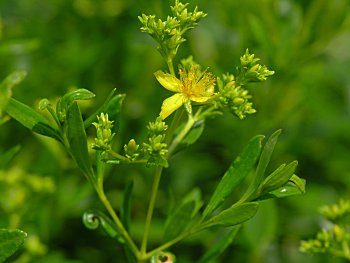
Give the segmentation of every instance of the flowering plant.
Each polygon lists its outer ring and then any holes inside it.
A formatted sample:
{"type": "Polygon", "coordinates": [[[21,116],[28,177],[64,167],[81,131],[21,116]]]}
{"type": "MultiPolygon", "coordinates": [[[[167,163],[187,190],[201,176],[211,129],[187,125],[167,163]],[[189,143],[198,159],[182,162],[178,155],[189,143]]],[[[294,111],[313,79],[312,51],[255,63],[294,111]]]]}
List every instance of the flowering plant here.
{"type": "Polygon", "coordinates": [[[246,88],[249,83],[264,81],[275,73],[259,63],[259,59],[247,49],[241,58],[235,73],[228,73],[217,77],[208,69],[204,69],[190,57],[182,60],[176,71],[174,61],[180,46],[186,40],[185,33],[196,26],[207,15],[196,7],[192,12],[187,9],[188,4],[183,4],[177,0],[171,9],[173,14],[163,21],[154,15],[143,15],[138,18],[142,25],[141,30],[149,34],[158,44],[158,49],[168,68],[167,72],[159,69],[154,75],[160,85],[174,94],[163,101],[159,115],[147,125],[148,136],[141,144],[134,138],[125,144],[122,151],[116,150],[112,143],[118,139],[118,120],[125,95],[117,94],[112,90],[104,104],[88,117],[83,116],[78,101],[93,99],[96,95],[85,89],[77,89],[64,95],[55,103],[43,98],[38,106],[41,111],[47,110],[50,116],[41,114],[10,96],[10,92],[5,94],[6,102],[1,110],[34,132],[52,138],[64,147],[94,189],[105,211],[92,209],[83,214],[83,222],[87,228],[94,229],[101,226],[107,234],[123,247],[128,262],[176,262],[175,255],[168,251],[173,245],[190,236],[206,229],[217,227],[230,227],[228,233],[222,237],[222,241],[215,245],[200,258],[198,262],[208,262],[222,253],[232,241],[243,223],[254,216],[261,200],[291,196],[305,192],[305,181],[294,174],[297,165],[297,161],[281,165],[269,175],[265,173],[281,130],[276,130],[263,145],[264,135],[258,135],[252,138],[242,152],[231,164],[218,182],[216,188],[208,201],[203,201],[199,189],[195,189],[182,198],[168,213],[164,221],[164,242],[149,249],[149,239],[160,182],[163,173],[171,164],[171,158],[176,153],[195,143],[200,137],[205,127],[206,119],[217,117],[228,112],[241,119],[256,112],[251,101],[252,97],[246,88]],[[105,178],[110,165],[138,164],[154,170],[153,184],[143,198],[149,198],[142,239],[136,240],[131,231],[133,220],[131,214],[133,183],[125,187],[122,205],[119,210],[113,207],[105,192],[105,178]],[[91,126],[96,127],[96,138],[90,146],[86,130],[91,126]],[[232,201],[231,196],[240,187],[243,193],[238,200],[232,201]],[[245,179],[249,180],[248,187],[244,188],[245,179]],[[90,149],[95,149],[93,158],[90,149]]]}

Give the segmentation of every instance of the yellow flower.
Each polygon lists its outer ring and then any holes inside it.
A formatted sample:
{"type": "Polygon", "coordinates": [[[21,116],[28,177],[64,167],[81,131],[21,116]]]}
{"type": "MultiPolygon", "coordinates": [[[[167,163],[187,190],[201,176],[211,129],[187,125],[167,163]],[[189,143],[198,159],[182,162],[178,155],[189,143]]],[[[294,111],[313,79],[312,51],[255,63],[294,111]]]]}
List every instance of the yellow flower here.
{"type": "Polygon", "coordinates": [[[179,108],[185,103],[192,101],[198,103],[205,103],[214,96],[215,77],[210,73],[206,71],[202,73],[196,66],[191,66],[188,70],[182,69],[179,70],[180,79],[179,79],[172,75],[158,70],[155,74],[156,78],[163,87],[170,91],[176,92],[175,94],[168,98],[164,100],[161,109],[160,116],[163,120],[173,113],[173,112],[179,108]]]}

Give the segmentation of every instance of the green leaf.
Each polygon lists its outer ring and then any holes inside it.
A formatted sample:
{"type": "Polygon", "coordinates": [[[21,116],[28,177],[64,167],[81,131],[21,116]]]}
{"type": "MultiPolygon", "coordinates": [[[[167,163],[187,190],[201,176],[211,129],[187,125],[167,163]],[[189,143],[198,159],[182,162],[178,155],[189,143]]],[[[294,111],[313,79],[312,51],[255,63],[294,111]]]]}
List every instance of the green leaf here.
{"type": "MultiPolygon", "coordinates": [[[[199,139],[202,134],[205,127],[205,123],[204,120],[202,120],[200,121],[195,123],[191,129],[185,137],[177,147],[176,150],[176,152],[180,151],[189,146],[193,144],[199,139]]],[[[185,124],[185,123],[179,127],[178,130],[182,130],[185,124]]]]}
{"type": "Polygon", "coordinates": [[[221,237],[219,241],[214,243],[205,253],[201,258],[198,263],[206,263],[210,262],[224,252],[233,241],[237,234],[240,228],[239,226],[234,226],[225,236],[221,237]]]}
{"type": "Polygon", "coordinates": [[[6,108],[6,112],[13,118],[22,124],[22,125],[36,133],[53,138],[61,142],[63,141],[61,136],[58,130],[56,129],[41,115],[28,106],[10,97],[6,108]]]}
{"type": "Polygon", "coordinates": [[[209,202],[203,213],[203,219],[210,215],[213,211],[219,207],[224,201],[236,188],[246,177],[251,171],[254,167],[258,158],[260,155],[262,146],[261,142],[265,136],[259,135],[252,138],[244,149],[242,153],[236,158],[222,178],[214,193],[209,202]]]}
{"type": "Polygon", "coordinates": [[[95,94],[85,89],[78,89],[71,92],[65,94],[58,102],[56,108],[56,112],[59,118],[62,122],[66,119],[67,111],[74,101],[79,100],[89,100],[95,97],[95,94]]]}
{"type": "Polygon", "coordinates": [[[86,128],[90,126],[93,122],[97,120],[97,116],[99,115],[103,112],[108,114],[109,120],[113,121],[113,125],[112,130],[113,133],[117,133],[119,129],[119,122],[122,105],[126,95],[124,94],[118,94],[114,96],[113,97],[115,90],[114,88],[107,98],[104,104],[84,121],[84,127],[86,128]]]}
{"type": "Polygon", "coordinates": [[[105,110],[108,104],[113,97],[114,93],[115,93],[116,89],[113,89],[108,96],[102,106],[91,115],[84,121],[84,125],[85,129],[92,125],[91,124],[97,120],[97,116],[98,116],[103,112],[105,112],[105,110]]]}
{"type": "Polygon", "coordinates": [[[131,218],[131,199],[133,187],[133,181],[130,181],[125,188],[123,198],[123,202],[121,207],[120,214],[121,220],[127,231],[129,229],[131,218]]]}
{"type": "MultiPolygon", "coordinates": [[[[258,200],[262,200],[274,198],[282,198],[291,196],[295,195],[299,195],[305,193],[305,180],[298,177],[297,182],[298,180],[298,185],[294,184],[291,180],[285,185],[277,189],[267,193],[261,196],[259,196],[258,200]]],[[[295,176],[297,175],[293,175],[293,177],[295,176]]],[[[296,178],[292,179],[295,180],[295,179],[296,178]]]]}
{"type": "Polygon", "coordinates": [[[0,154],[0,170],[3,169],[7,168],[6,167],[14,157],[19,151],[21,147],[20,145],[17,145],[13,147],[5,152],[0,154]]]}
{"type": "Polygon", "coordinates": [[[111,99],[106,106],[105,111],[105,113],[107,113],[109,117],[109,120],[113,121],[112,133],[117,133],[119,129],[120,121],[120,117],[122,106],[124,100],[126,95],[124,94],[118,94],[111,99]]]}
{"type": "Polygon", "coordinates": [[[264,178],[264,176],[267,166],[269,163],[276,144],[279,136],[282,130],[278,130],[272,134],[267,141],[263,148],[256,170],[253,182],[252,183],[249,187],[240,201],[243,202],[252,198],[256,193],[258,189],[264,178]]]}
{"type": "Polygon", "coordinates": [[[301,178],[294,174],[293,175],[290,179],[290,182],[294,184],[300,191],[301,193],[305,193],[305,180],[301,178]]]}
{"type": "Polygon", "coordinates": [[[0,84],[0,118],[2,118],[3,111],[4,111],[8,102],[12,95],[12,90],[14,86],[18,84],[24,79],[26,75],[26,71],[15,71],[4,79],[0,84]]]}
{"type": "Polygon", "coordinates": [[[94,178],[94,173],[90,161],[88,152],[87,141],[86,135],[82,118],[80,110],[78,105],[75,101],[69,108],[67,118],[67,137],[70,147],[70,151],[72,155],[78,166],[87,177],[88,179],[93,180],[94,178]]]}
{"type": "Polygon", "coordinates": [[[0,262],[4,262],[6,258],[7,258],[17,251],[19,248],[24,242],[27,235],[26,233],[20,230],[16,230],[0,229],[0,262]]]}
{"type": "Polygon", "coordinates": [[[167,219],[165,228],[164,233],[164,237],[166,241],[170,240],[176,237],[182,233],[190,225],[191,221],[195,216],[199,210],[202,205],[201,194],[199,189],[195,188],[182,199],[179,206],[175,209],[173,213],[170,213],[167,219]]]}
{"type": "Polygon", "coordinates": [[[234,226],[242,223],[248,220],[253,217],[256,213],[259,205],[257,202],[247,202],[249,203],[237,204],[236,204],[227,209],[222,211],[217,215],[214,216],[208,220],[202,223],[202,225],[201,229],[202,229],[215,226],[234,226]]]}
{"type": "Polygon", "coordinates": [[[294,161],[289,164],[289,165],[285,166],[284,164],[282,165],[266,178],[264,182],[262,183],[261,188],[261,194],[263,194],[271,191],[283,186],[284,185],[290,180],[293,175],[298,164],[298,161],[294,161]]]}
{"type": "Polygon", "coordinates": [[[196,202],[192,201],[181,205],[167,220],[164,232],[164,238],[167,242],[168,241],[176,237],[184,231],[188,226],[190,222],[192,217],[192,213],[195,207],[195,203],[196,202]]]}

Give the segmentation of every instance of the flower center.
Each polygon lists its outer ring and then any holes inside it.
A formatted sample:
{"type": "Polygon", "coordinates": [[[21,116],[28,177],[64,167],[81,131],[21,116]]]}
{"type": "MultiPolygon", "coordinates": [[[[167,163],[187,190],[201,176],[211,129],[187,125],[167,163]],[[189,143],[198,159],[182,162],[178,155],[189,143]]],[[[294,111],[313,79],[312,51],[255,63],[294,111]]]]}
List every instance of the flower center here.
{"type": "Polygon", "coordinates": [[[215,79],[212,74],[206,71],[202,73],[197,67],[191,66],[188,71],[184,70],[180,70],[180,79],[182,84],[181,91],[185,96],[189,98],[194,96],[197,97],[209,97],[213,95],[214,91],[215,79]]]}

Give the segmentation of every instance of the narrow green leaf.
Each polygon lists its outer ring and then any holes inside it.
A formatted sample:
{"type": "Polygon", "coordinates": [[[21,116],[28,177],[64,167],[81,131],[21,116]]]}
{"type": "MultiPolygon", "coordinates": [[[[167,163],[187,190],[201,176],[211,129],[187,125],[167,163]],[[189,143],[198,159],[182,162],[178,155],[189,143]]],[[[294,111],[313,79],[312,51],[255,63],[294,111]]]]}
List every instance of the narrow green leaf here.
{"type": "Polygon", "coordinates": [[[239,226],[235,226],[224,236],[217,242],[214,243],[209,250],[207,250],[203,256],[201,258],[198,263],[206,263],[210,262],[224,252],[233,241],[237,234],[240,228],[239,226]]]}
{"type": "Polygon", "coordinates": [[[185,203],[194,201],[195,203],[195,207],[192,212],[192,218],[196,216],[200,209],[203,205],[201,190],[197,187],[196,187],[183,198],[182,203],[185,203]]]}
{"type": "Polygon", "coordinates": [[[192,220],[197,214],[202,206],[203,202],[202,201],[202,196],[199,188],[195,188],[184,196],[180,202],[178,206],[169,211],[169,215],[167,219],[165,228],[164,235],[165,240],[169,240],[176,237],[184,231],[190,224],[192,220]]]}
{"type": "Polygon", "coordinates": [[[258,189],[264,178],[264,175],[267,167],[269,163],[276,144],[279,136],[282,130],[278,130],[272,134],[267,141],[263,148],[261,155],[259,159],[258,165],[255,173],[254,180],[247,190],[244,195],[241,199],[241,203],[252,198],[256,193],[258,189]]]}
{"type": "Polygon", "coordinates": [[[13,147],[5,152],[0,154],[0,170],[3,169],[7,168],[6,167],[14,157],[19,151],[21,147],[20,145],[17,145],[13,147]]]}
{"type": "Polygon", "coordinates": [[[261,186],[262,190],[261,192],[262,194],[266,193],[283,186],[284,185],[290,180],[293,175],[298,164],[298,161],[294,161],[287,165],[287,166],[283,165],[276,169],[272,174],[267,177],[261,186]]]}
{"type": "Polygon", "coordinates": [[[256,213],[259,205],[257,202],[248,202],[250,203],[236,204],[227,209],[222,211],[218,215],[214,216],[202,224],[202,229],[215,226],[234,226],[242,223],[248,220],[253,217],[256,213]]]}
{"type": "Polygon", "coordinates": [[[258,200],[262,200],[274,198],[282,198],[291,196],[298,195],[305,193],[305,180],[300,178],[299,177],[299,181],[300,185],[296,185],[292,182],[288,182],[286,185],[281,187],[277,189],[267,193],[259,197],[258,200]]]}
{"type": "Polygon", "coordinates": [[[167,241],[172,239],[176,237],[184,231],[188,226],[191,221],[193,211],[195,208],[195,201],[189,201],[191,202],[184,203],[179,206],[169,217],[167,220],[164,232],[164,239],[167,241]]]}
{"type": "Polygon", "coordinates": [[[124,94],[118,94],[111,99],[106,106],[105,111],[105,113],[107,113],[109,117],[109,120],[113,121],[113,125],[112,130],[113,133],[117,133],[119,129],[120,121],[120,116],[122,108],[122,105],[126,95],[124,94]]]}
{"type": "Polygon", "coordinates": [[[12,94],[12,90],[14,86],[18,84],[24,79],[26,75],[26,71],[16,71],[11,74],[4,79],[0,84],[0,118],[3,118],[3,112],[5,109],[9,99],[11,98],[12,94]]]}
{"type": "Polygon", "coordinates": [[[123,202],[121,207],[120,214],[121,220],[127,231],[129,229],[131,217],[131,199],[133,187],[133,181],[130,181],[125,188],[123,198],[123,202]]]}
{"type": "MultiPolygon", "coordinates": [[[[202,134],[205,127],[205,124],[204,120],[203,120],[194,124],[190,131],[188,133],[178,146],[177,145],[176,152],[180,151],[189,146],[193,144],[199,139],[202,134]]],[[[179,127],[179,130],[182,130],[185,124],[184,124],[179,127]]]]}
{"type": "Polygon", "coordinates": [[[23,70],[19,70],[17,71],[16,71],[7,76],[0,84],[0,89],[13,89],[13,87],[17,85],[21,82],[23,81],[27,74],[27,72],[23,70]]]}
{"type": "Polygon", "coordinates": [[[78,166],[87,177],[88,179],[93,180],[94,178],[94,173],[90,161],[88,152],[87,141],[86,135],[80,110],[78,105],[75,101],[69,108],[67,118],[67,138],[69,143],[72,156],[76,162],[78,166]]]}
{"type": "Polygon", "coordinates": [[[290,179],[290,182],[294,184],[301,192],[301,193],[305,193],[305,180],[301,178],[294,174],[293,175],[290,179]]]}
{"type": "Polygon", "coordinates": [[[61,142],[62,142],[62,138],[58,130],[56,129],[41,115],[28,106],[10,97],[6,108],[6,112],[14,119],[21,123],[22,125],[36,133],[53,138],[61,142]]]}
{"type": "Polygon", "coordinates": [[[0,229],[0,262],[4,262],[6,258],[7,258],[16,252],[19,248],[24,242],[27,235],[26,233],[20,230],[16,230],[0,229]]]}
{"type": "Polygon", "coordinates": [[[79,100],[89,100],[95,97],[95,94],[85,89],[78,89],[71,92],[67,93],[58,101],[56,109],[56,112],[59,117],[60,120],[63,121],[66,119],[67,111],[74,101],[79,100]]]}
{"type": "Polygon", "coordinates": [[[97,120],[97,116],[101,114],[101,113],[107,111],[105,110],[108,104],[113,97],[114,93],[115,93],[116,89],[113,89],[108,96],[102,106],[91,115],[84,121],[84,125],[85,129],[89,127],[93,122],[97,120]]]}
{"type": "Polygon", "coordinates": [[[254,183],[255,189],[259,186],[263,179],[265,171],[269,163],[276,144],[279,136],[282,130],[278,130],[272,134],[269,138],[264,147],[261,155],[259,161],[256,172],[256,175],[254,183]]]}
{"type": "Polygon", "coordinates": [[[222,178],[209,202],[203,213],[203,219],[210,215],[213,211],[219,207],[224,201],[236,188],[246,177],[250,173],[254,167],[258,158],[260,155],[262,146],[261,143],[264,137],[265,136],[259,135],[252,138],[244,149],[242,153],[236,158],[222,178]]]}

